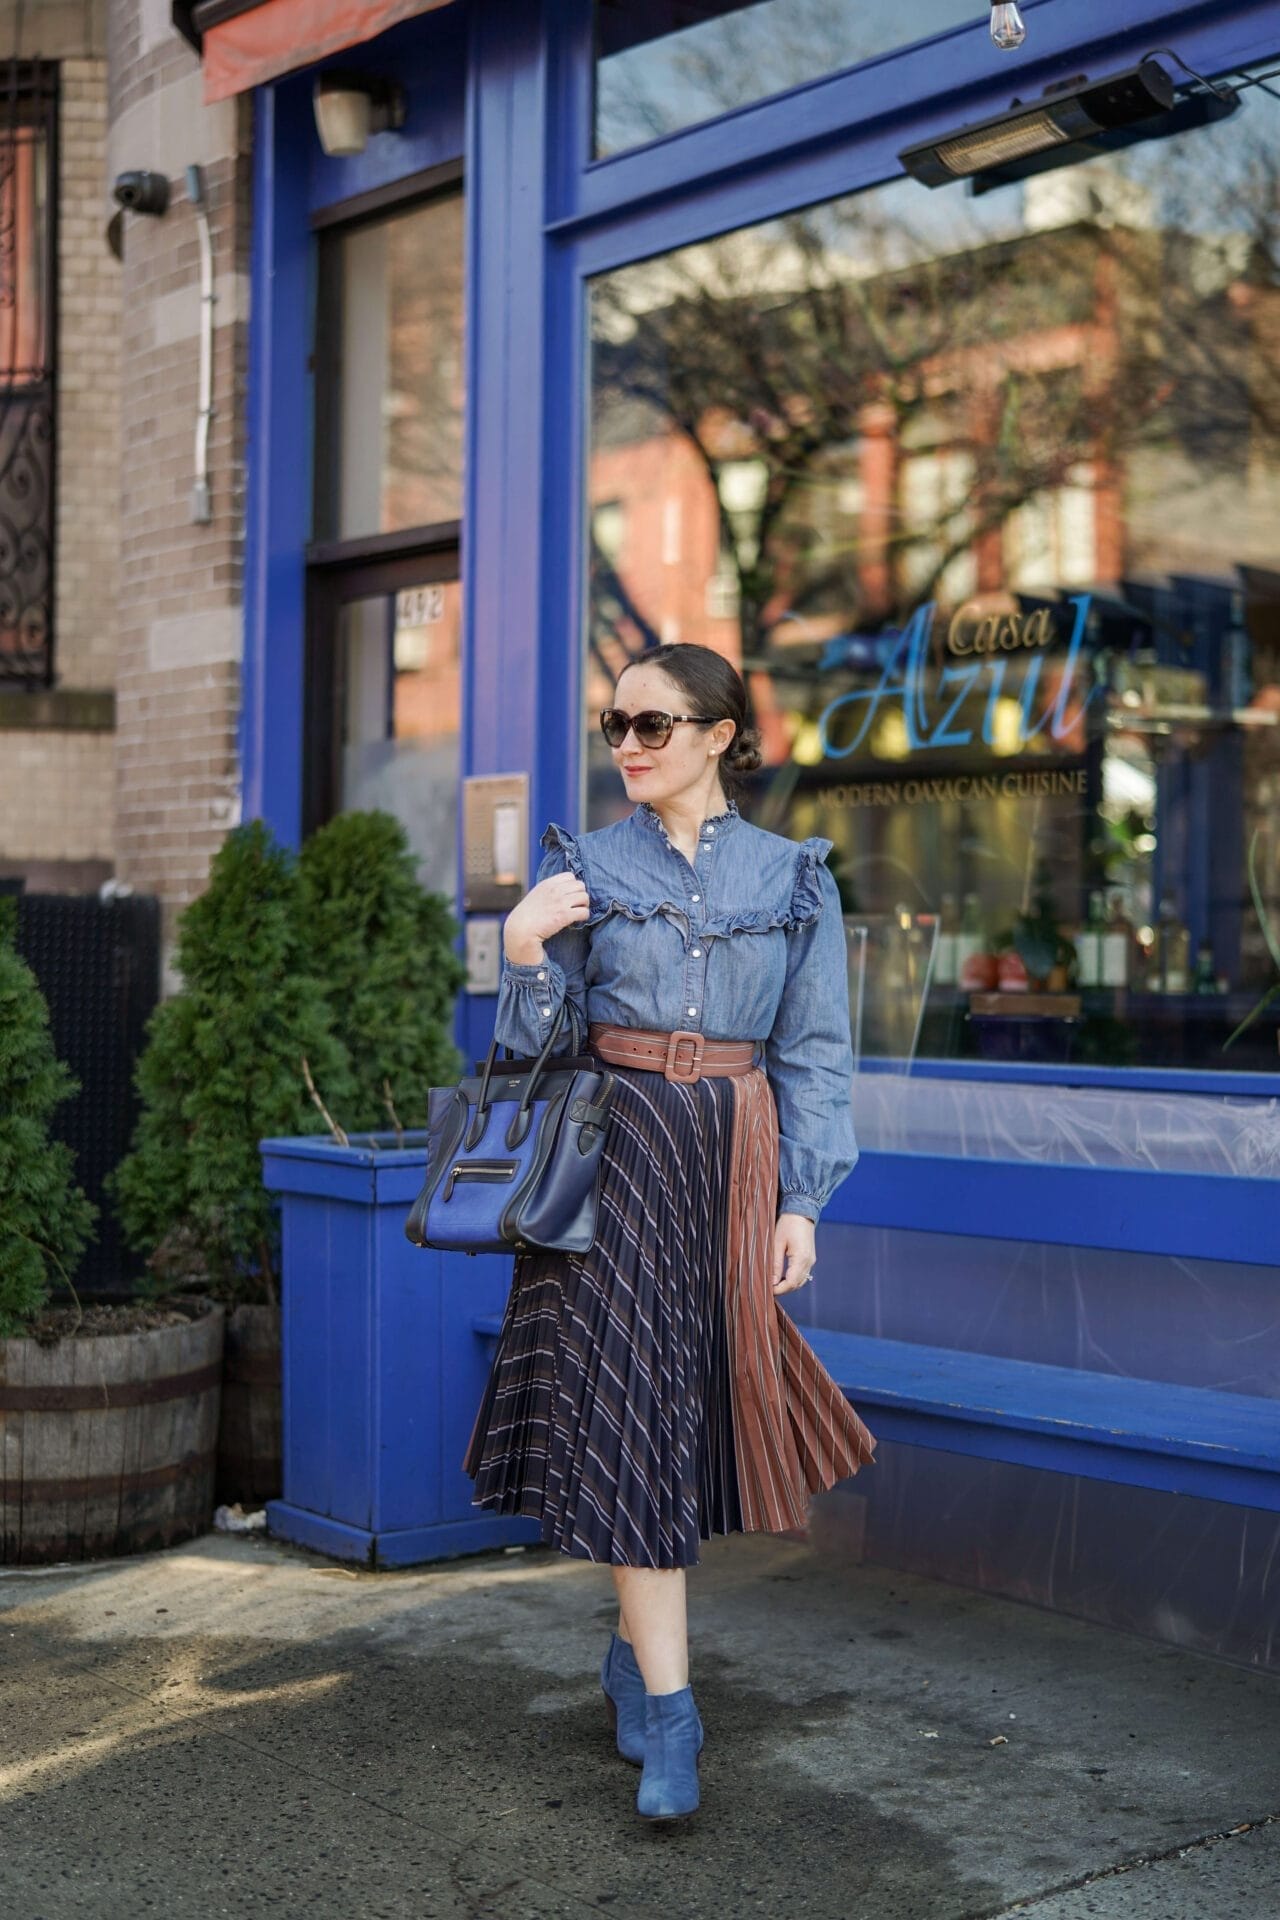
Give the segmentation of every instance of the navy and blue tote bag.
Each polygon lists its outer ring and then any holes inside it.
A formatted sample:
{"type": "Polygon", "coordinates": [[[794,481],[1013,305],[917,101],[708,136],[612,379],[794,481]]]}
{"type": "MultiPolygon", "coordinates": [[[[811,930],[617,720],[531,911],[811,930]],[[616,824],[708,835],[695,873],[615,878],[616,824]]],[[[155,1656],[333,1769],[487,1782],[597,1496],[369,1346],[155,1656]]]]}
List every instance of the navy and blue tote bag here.
{"type": "MultiPolygon", "coordinates": [[[[498,1057],[496,1037],[474,1075],[429,1091],[427,1169],[424,1186],[405,1224],[406,1236],[418,1246],[471,1253],[508,1252],[534,1246],[585,1253],[595,1240],[600,1162],[608,1130],[616,1078],[587,1053],[550,1058],[568,1003],[563,1003],[536,1058],[498,1057]]],[[[577,1015],[572,1008],[574,1045],[577,1041],[577,1015]]]]}

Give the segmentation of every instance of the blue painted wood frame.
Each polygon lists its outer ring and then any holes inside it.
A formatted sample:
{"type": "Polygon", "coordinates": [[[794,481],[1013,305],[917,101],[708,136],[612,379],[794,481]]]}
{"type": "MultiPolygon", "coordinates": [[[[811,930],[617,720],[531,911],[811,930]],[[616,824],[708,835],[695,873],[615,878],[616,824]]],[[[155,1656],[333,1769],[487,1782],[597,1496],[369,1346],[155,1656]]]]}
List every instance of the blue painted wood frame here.
{"type": "Polygon", "coordinates": [[[1030,1243],[1093,1247],[1123,1252],[1173,1255],[1263,1266],[1280,1263],[1280,1179],[1058,1164],[864,1149],[854,1170],[827,1206],[823,1223],[902,1229],[1030,1243]]]}
{"type": "Polygon", "coordinates": [[[1112,1067],[1069,1063],[995,1062],[973,1059],[918,1058],[909,1063],[900,1057],[862,1057],[860,1073],[912,1078],[1062,1087],[1100,1087],[1169,1094],[1191,1093],[1202,1097],[1241,1096],[1267,1103],[1274,1098],[1276,1076],[1255,1072],[1223,1072],[1215,1070],[1112,1067]]]}
{"type": "MultiPolygon", "coordinates": [[[[392,138],[373,140],[364,154],[340,160],[325,156],[316,137],[311,101],[311,70],[255,91],[248,413],[250,456],[246,487],[245,630],[240,737],[242,812],[264,818],[285,844],[296,845],[301,833],[306,547],[312,531],[314,391],[309,362],[314,338],[316,261],[311,216],[362,194],[464,156],[467,8],[459,7],[396,28],[360,50],[362,63],[391,67],[405,85],[409,105],[405,127],[392,138]]],[[[317,66],[344,64],[345,55],[317,66]]]]}
{"type": "MultiPolygon", "coordinates": [[[[896,153],[908,142],[1002,109],[1017,92],[1023,99],[1088,64],[1093,71],[1120,67],[1173,40],[1174,49],[1201,72],[1269,58],[1280,50],[1280,23],[1271,0],[1241,5],[1161,5],[1158,0],[1053,0],[1029,14],[1028,42],[1017,55],[994,55],[984,19],[904,51],[891,54],[579,170],[576,183],[556,174],[562,191],[549,232],[593,238],[582,259],[587,271],[598,271],[901,175],[896,153]]],[[[589,81],[580,74],[571,109],[577,129],[589,126],[589,81]]]]}
{"type": "Polygon", "coordinates": [[[540,1538],[537,1522],[476,1506],[462,1462],[489,1370],[490,1355],[471,1330],[478,1309],[500,1316],[510,1287],[510,1260],[494,1256],[450,1258],[409,1244],[403,1224],[424,1178],[426,1151],[420,1140],[398,1150],[388,1135],[377,1149],[358,1140],[344,1149],[321,1137],[261,1142],[267,1189],[281,1196],[284,1288],[282,1327],[284,1446],[282,1496],[267,1505],[272,1533],[342,1558],[388,1568],[540,1538]]]}
{"type": "Polygon", "coordinates": [[[268,87],[255,94],[248,414],[249,457],[246,492],[244,646],[240,732],[242,811],[246,818],[262,817],[286,844],[297,845],[301,833],[305,578],[304,552],[310,533],[313,406],[308,363],[312,325],[314,272],[308,214],[306,156],[315,131],[306,94],[297,87],[268,87]]]}

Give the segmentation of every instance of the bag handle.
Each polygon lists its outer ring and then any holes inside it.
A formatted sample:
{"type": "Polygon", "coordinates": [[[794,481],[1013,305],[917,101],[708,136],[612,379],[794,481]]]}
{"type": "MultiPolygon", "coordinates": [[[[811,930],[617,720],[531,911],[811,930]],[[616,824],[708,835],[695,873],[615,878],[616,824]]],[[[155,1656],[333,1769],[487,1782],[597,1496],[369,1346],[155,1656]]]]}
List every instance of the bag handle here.
{"type": "MultiPolygon", "coordinates": [[[[508,1130],[508,1145],[518,1145],[527,1132],[531,1117],[531,1108],[537,1086],[563,1024],[566,1011],[570,1013],[572,1042],[576,1044],[578,1014],[566,996],[559,1007],[540,1051],[527,1077],[520,1104],[508,1130]]],[[[495,1035],[489,1047],[474,1115],[464,1143],[468,1150],[473,1149],[482,1137],[488,1114],[490,1082],[497,1059],[498,1042],[495,1035]]]]}

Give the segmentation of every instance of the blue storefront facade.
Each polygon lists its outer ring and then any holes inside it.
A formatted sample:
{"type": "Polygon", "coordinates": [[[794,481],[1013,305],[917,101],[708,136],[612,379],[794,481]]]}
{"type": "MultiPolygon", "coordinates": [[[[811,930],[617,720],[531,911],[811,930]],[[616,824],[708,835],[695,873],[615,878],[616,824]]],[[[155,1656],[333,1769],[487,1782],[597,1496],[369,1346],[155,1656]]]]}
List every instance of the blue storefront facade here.
{"type": "MultiPolygon", "coordinates": [[[[459,1043],[475,1057],[489,1042],[500,911],[529,882],[543,825],[603,826],[627,804],[593,718],[629,659],[673,638],[717,646],[745,673],[766,752],[743,811],[781,833],[827,835],[846,912],[861,1162],[823,1215],[816,1280],[793,1303],[798,1318],[832,1332],[1202,1394],[1209,1433],[1238,1400],[1280,1406],[1280,491],[1280,6],[1030,0],[1022,45],[999,52],[974,0],[878,11],[830,0],[680,5],[661,0],[457,0],[421,10],[306,67],[256,74],[245,580],[242,806],[292,842],[342,806],[391,805],[468,927],[474,978],[459,1007],[459,1043]],[[1169,87],[1136,121],[973,150],[985,168],[931,189],[899,156],[996,116],[1035,112],[1156,58],[1169,87]],[[312,93],[323,72],[397,85],[400,122],[344,156],[323,150],[312,93]]],[[[871,1469],[824,1499],[824,1525],[877,1559],[1261,1665],[1280,1665],[1280,1498],[1184,1492],[1177,1472],[1109,1473],[1064,1424],[1058,1458],[975,1442],[958,1452],[904,1417],[871,1469]]],[[[206,52],[268,6],[207,7],[206,52]]],[[[969,1427],[1001,1426],[1000,1395],[969,1427]]]]}

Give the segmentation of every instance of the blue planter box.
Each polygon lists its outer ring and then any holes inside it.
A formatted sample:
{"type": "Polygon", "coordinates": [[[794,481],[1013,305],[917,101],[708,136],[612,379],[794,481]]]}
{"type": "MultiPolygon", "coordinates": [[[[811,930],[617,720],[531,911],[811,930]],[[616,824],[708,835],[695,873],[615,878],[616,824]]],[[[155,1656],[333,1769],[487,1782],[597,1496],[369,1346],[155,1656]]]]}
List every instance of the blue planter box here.
{"type": "Polygon", "coordinates": [[[404,1221],[425,1177],[426,1147],[419,1135],[397,1150],[392,1136],[376,1135],[342,1148],[320,1137],[262,1141],[265,1185],[282,1200],[283,1497],[266,1505],[270,1533],[342,1559],[384,1568],[540,1539],[536,1521],[494,1514],[471,1504],[473,1486],[461,1464],[491,1363],[494,1341],[475,1330],[475,1321],[502,1315],[511,1283],[510,1257],[449,1255],[414,1247],[404,1236],[404,1221]]]}

